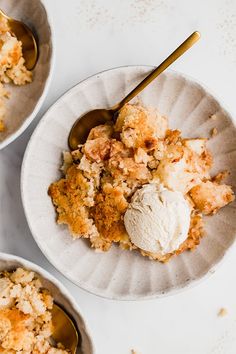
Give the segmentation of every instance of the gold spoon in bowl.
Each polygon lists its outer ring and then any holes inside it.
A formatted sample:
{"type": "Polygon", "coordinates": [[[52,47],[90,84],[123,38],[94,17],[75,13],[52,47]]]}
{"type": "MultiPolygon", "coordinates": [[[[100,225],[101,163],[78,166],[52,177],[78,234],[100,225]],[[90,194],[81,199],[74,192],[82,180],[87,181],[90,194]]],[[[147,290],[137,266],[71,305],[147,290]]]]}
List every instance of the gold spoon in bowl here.
{"type": "Polygon", "coordinates": [[[0,9],[0,19],[2,15],[5,19],[7,19],[10,30],[16,37],[18,40],[22,42],[22,50],[23,56],[25,60],[25,65],[28,70],[32,70],[35,66],[38,58],[38,48],[36,39],[33,33],[29,28],[27,25],[20,21],[14,19],[8,16],[0,9]]]}
{"type": "Polygon", "coordinates": [[[70,317],[61,307],[54,303],[52,311],[52,319],[53,329],[52,338],[52,342],[57,343],[61,343],[65,348],[70,350],[72,354],[75,354],[77,350],[80,346],[80,340],[81,342],[80,334],[77,329],[73,321],[70,317]]]}
{"type": "Polygon", "coordinates": [[[168,67],[182,55],[199,40],[201,34],[197,31],[191,34],[175,51],[171,54],[135,88],[120,102],[111,108],[109,109],[97,109],[90,111],[81,117],[77,119],[77,120],[72,127],[68,139],[68,143],[69,147],[72,151],[78,148],[78,144],[84,144],[91,129],[101,124],[105,124],[107,122],[116,120],[117,114],[121,108],[138,94],[158,76],[168,67]]]}

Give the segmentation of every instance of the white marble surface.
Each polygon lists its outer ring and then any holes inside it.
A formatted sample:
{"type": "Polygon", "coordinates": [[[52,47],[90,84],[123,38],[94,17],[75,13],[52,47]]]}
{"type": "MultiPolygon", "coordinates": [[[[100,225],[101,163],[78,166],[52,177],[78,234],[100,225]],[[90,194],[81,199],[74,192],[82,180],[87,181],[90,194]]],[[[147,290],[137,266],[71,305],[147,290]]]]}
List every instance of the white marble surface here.
{"type": "Polygon", "coordinates": [[[72,293],[80,305],[92,331],[98,354],[129,354],[133,347],[139,354],[232,354],[236,352],[236,286],[235,277],[236,259],[234,255],[236,244],[223,264],[211,278],[196,287],[174,296],[145,302],[117,302],[101,299],[79,289],[64,278],[49,264],[36,245],[27,226],[20,199],[20,169],[22,157],[28,140],[35,126],[46,110],[58,97],[70,87],[86,77],[104,69],[127,64],[147,64],[156,65],[193,30],[198,29],[202,34],[202,41],[175,64],[174,68],[195,77],[211,88],[219,96],[224,100],[229,110],[236,116],[235,95],[236,83],[236,0],[181,0],[112,0],[44,0],[53,20],[56,42],[56,65],[52,84],[47,98],[35,121],[19,139],[0,152],[0,250],[22,256],[41,265],[58,277],[72,293]],[[228,308],[228,315],[223,318],[218,318],[217,313],[220,307],[228,308]]]}

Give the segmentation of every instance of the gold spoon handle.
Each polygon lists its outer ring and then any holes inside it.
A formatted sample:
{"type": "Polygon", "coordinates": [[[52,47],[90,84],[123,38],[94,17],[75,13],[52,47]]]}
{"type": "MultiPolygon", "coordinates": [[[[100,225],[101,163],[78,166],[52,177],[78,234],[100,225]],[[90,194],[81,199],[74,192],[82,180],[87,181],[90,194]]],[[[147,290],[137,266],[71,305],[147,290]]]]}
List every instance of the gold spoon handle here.
{"type": "Polygon", "coordinates": [[[191,34],[175,51],[171,54],[153,71],[135,88],[119,103],[111,109],[115,111],[114,112],[118,111],[127,103],[137,95],[148,85],[157,77],[168,67],[182,55],[198,41],[200,37],[200,33],[197,31],[191,34]]]}

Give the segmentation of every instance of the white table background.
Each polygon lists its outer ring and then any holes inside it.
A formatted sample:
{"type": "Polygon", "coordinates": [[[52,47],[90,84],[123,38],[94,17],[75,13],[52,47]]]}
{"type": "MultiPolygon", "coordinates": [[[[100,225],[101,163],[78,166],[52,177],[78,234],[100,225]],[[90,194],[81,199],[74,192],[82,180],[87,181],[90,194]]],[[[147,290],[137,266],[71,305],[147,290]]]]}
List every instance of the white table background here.
{"type": "Polygon", "coordinates": [[[44,257],[31,236],[23,211],[20,195],[20,171],[23,154],[29,138],[38,121],[51,104],[70,87],[89,76],[105,69],[128,64],[145,64],[156,65],[195,29],[202,33],[202,40],[172,67],[194,77],[209,87],[224,100],[229,110],[236,116],[236,0],[63,0],[44,0],[53,22],[55,35],[56,63],[52,83],[46,100],[36,119],[20,138],[0,152],[0,250],[24,257],[42,266],[58,277],[68,288],[77,300],[90,327],[98,354],[129,354],[132,348],[141,354],[236,354],[236,283],[235,279],[236,259],[234,246],[226,260],[216,273],[196,287],[174,296],[143,302],[118,302],[106,300],[92,295],[78,288],[67,280],[54,269],[44,257]],[[217,317],[217,312],[222,307],[228,308],[228,315],[223,318],[217,317]]]}

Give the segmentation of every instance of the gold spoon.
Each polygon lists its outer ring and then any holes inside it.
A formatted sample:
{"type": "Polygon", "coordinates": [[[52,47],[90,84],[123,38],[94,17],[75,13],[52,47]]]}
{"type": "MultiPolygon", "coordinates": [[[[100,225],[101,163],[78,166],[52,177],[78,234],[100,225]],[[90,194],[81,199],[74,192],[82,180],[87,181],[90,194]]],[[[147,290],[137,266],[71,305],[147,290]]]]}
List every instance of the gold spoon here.
{"type": "Polygon", "coordinates": [[[53,342],[57,343],[61,343],[65,348],[70,350],[72,354],[75,354],[77,349],[79,348],[80,342],[79,344],[80,335],[75,325],[70,317],[61,307],[54,303],[52,311],[52,319],[53,329],[52,338],[53,342]]]}
{"type": "Polygon", "coordinates": [[[23,56],[25,60],[25,65],[28,70],[32,70],[35,66],[38,58],[38,48],[35,36],[34,35],[27,25],[26,25],[22,22],[14,19],[8,16],[0,9],[0,17],[2,16],[6,19],[7,19],[10,30],[16,37],[18,40],[22,42],[22,50],[23,56]]]}
{"type": "Polygon", "coordinates": [[[72,127],[68,139],[68,144],[70,149],[73,150],[77,149],[78,145],[85,143],[88,135],[91,129],[98,125],[103,124],[110,121],[115,121],[118,113],[121,108],[138,94],[158,76],[169,66],[197,42],[200,37],[200,33],[196,31],[190,35],[187,39],[150,74],[119,103],[109,109],[97,109],[90,111],[81,117],[77,119],[77,120],[72,127]]]}

